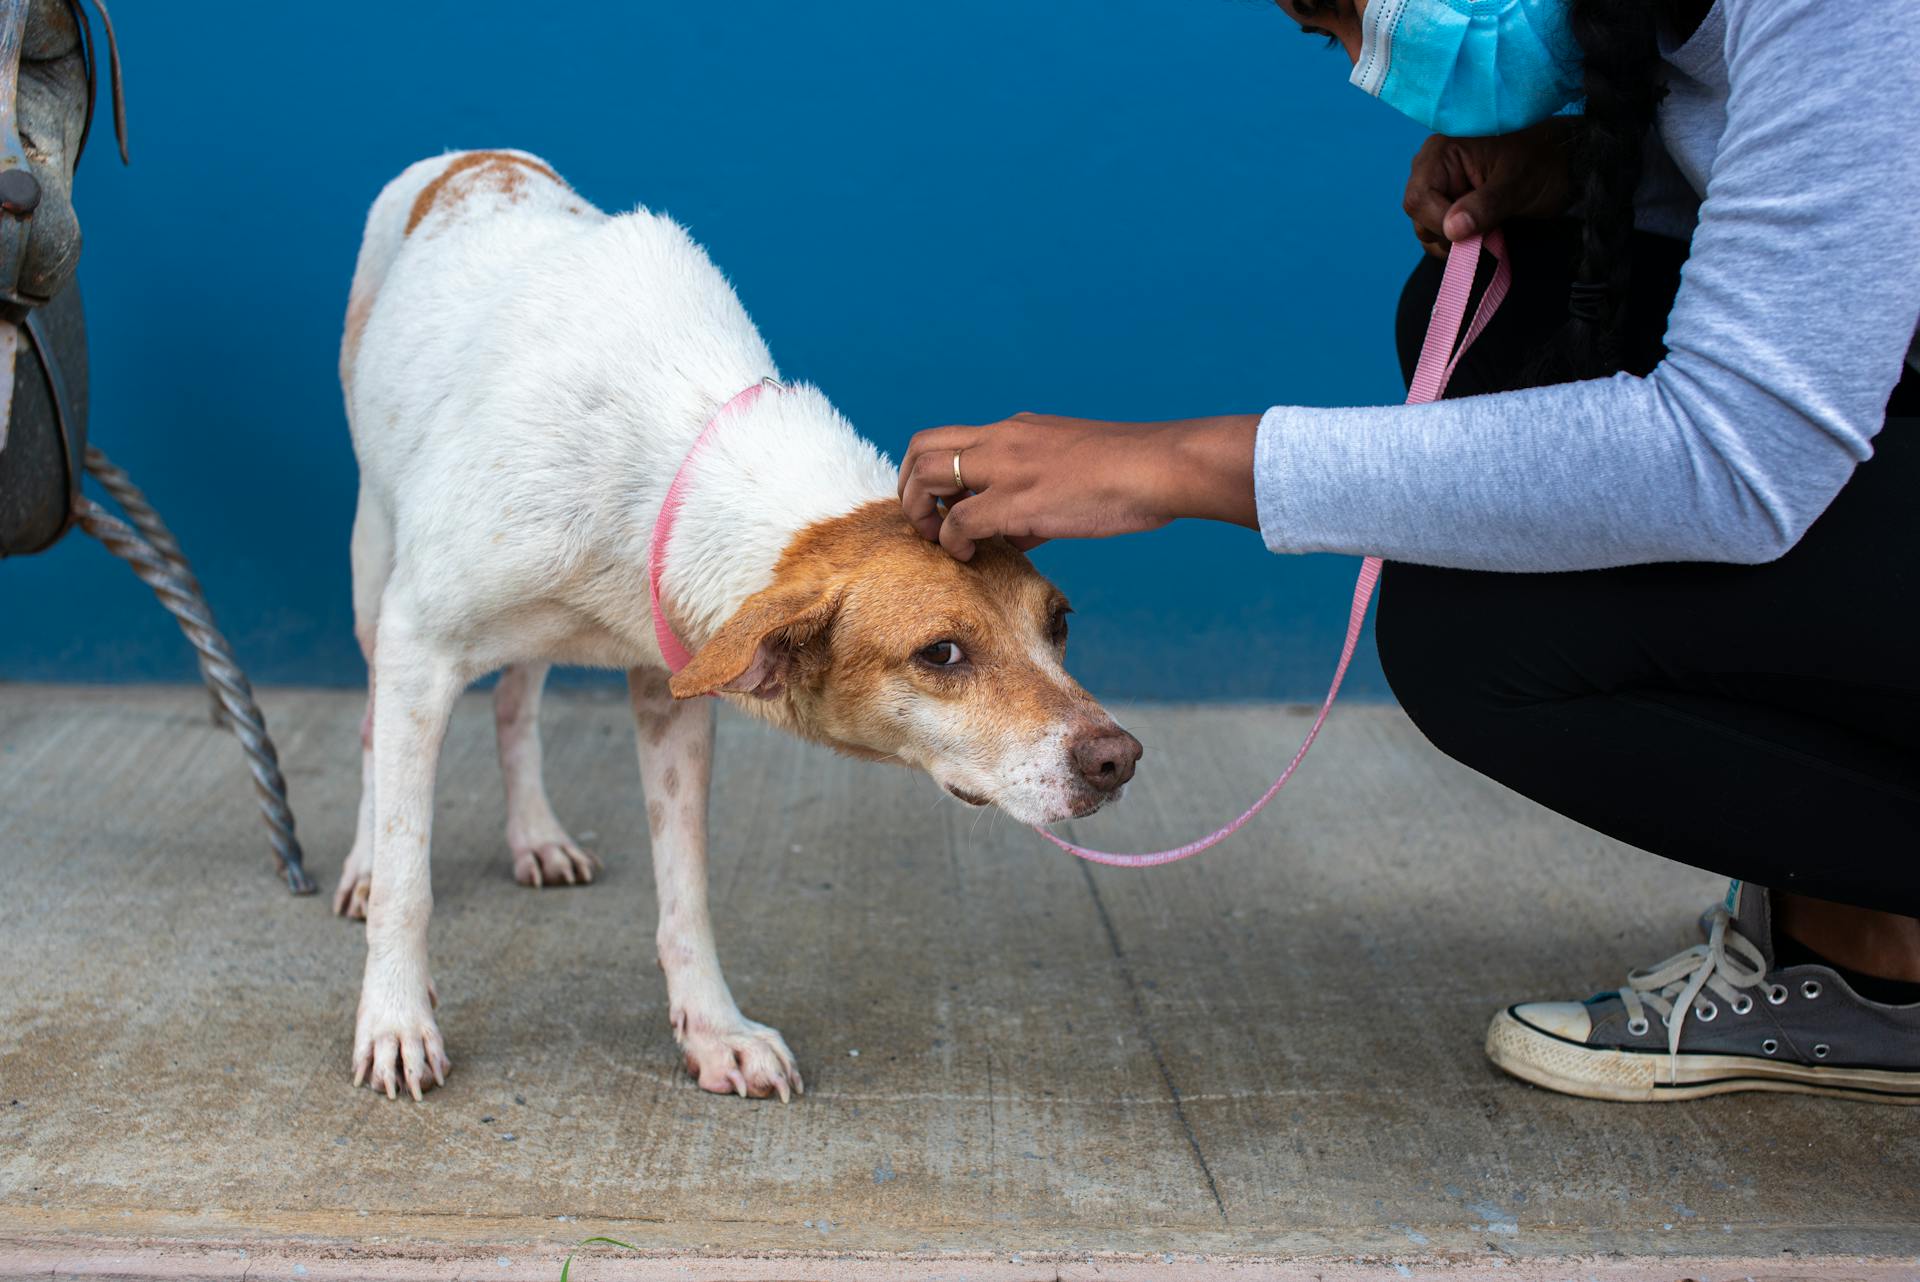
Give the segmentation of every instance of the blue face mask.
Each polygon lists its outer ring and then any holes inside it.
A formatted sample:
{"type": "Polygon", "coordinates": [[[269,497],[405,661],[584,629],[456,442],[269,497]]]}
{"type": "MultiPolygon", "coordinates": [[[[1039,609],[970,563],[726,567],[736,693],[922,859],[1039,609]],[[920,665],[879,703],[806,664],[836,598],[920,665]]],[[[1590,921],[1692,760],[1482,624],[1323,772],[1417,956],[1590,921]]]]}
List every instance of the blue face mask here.
{"type": "Polygon", "coordinates": [[[1350,82],[1437,133],[1457,137],[1507,134],[1540,122],[1579,97],[1582,88],[1580,51],[1570,29],[1567,0],[1369,0],[1362,15],[1362,46],[1350,82]]]}

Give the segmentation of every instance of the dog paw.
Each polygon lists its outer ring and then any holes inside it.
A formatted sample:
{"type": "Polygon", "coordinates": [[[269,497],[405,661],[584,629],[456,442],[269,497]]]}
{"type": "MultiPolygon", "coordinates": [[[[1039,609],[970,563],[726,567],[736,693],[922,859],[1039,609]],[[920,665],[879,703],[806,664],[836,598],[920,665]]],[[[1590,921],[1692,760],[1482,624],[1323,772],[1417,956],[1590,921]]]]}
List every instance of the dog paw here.
{"type": "Polygon", "coordinates": [[[703,1090],[749,1098],[764,1098],[777,1094],[783,1103],[805,1090],[793,1055],[777,1030],[736,1015],[725,1025],[713,1026],[675,1014],[676,1038],[683,1051],[687,1069],[703,1090]]]}
{"type": "Polygon", "coordinates": [[[570,838],[562,835],[556,839],[524,843],[512,843],[514,880],[523,885],[536,888],[561,884],[570,885],[591,883],[602,866],[599,858],[575,845],[570,838]]]}
{"type": "Polygon", "coordinates": [[[400,1003],[393,1009],[376,1009],[386,1003],[371,1003],[364,995],[356,1023],[353,1065],[355,1087],[365,1083],[394,1100],[402,1088],[418,1103],[427,1089],[443,1084],[451,1066],[432,1010],[438,1000],[429,983],[424,1002],[400,1003]]]}
{"type": "Polygon", "coordinates": [[[344,866],[333,896],[333,908],[336,914],[352,919],[364,920],[370,891],[370,871],[357,846],[344,866]]]}

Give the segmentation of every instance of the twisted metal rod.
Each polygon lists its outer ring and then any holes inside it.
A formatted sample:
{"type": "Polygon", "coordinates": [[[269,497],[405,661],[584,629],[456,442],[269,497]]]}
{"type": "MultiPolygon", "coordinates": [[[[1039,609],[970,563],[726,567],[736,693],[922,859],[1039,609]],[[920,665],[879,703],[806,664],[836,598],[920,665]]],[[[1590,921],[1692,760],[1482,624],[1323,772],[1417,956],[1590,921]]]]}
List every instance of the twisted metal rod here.
{"type": "Polygon", "coordinates": [[[312,893],[318,888],[304,866],[277,754],[247,679],[214,622],[211,611],[170,534],[136,488],[98,450],[87,451],[90,470],[98,459],[139,501],[128,513],[138,522],[137,507],[161,534],[170,554],[89,499],[81,498],[75,508],[79,525],[127,563],[174,617],[198,654],[201,670],[230,728],[243,748],[270,841],[290,890],[298,894],[312,893]]]}
{"type": "MultiPolygon", "coordinates": [[[[125,471],[112,462],[97,446],[88,445],[85,456],[85,468],[106,490],[140,534],[162,558],[187,589],[204,599],[204,591],[191,569],[179,544],[150,502],[125,471]]],[[[217,727],[225,727],[224,711],[205,657],[197,655],[201,674],[210,694],[210,721],[217,727]]]]}
{"type": "Polygon", "coordinates": [[[178,543],[144,494],[131,480],[127,473],[111,461],[97,446],[89,445],[85,454],[85,468],[109,493],[135,528],[167,564],[170,570],[194,593],[202,593],[201,586],[192,572],[178,543]]]}

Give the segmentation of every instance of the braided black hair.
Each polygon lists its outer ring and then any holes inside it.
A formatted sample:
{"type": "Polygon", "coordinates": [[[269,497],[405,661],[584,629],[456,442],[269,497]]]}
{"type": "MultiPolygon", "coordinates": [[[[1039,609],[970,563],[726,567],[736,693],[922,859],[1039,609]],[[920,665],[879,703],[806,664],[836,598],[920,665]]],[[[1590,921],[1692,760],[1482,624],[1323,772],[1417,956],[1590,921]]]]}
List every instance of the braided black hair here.
{"type": "Polygon", "coordinates": [[[1584,57],[1585,112],[1575,133],[1570,174],[1575,195],[1571,211],[1581,222],[1566,323],[1535,360],[1527,381],[1536,385],[1602,377],[1621,369],[1622,355],[1618,334],[1629,286],[1635,194],[1642,174],[1643,150],[1663,88],[1658,77],[1657,15],[1654,0],[1572,0],[1569,20],[1584,57]]]}

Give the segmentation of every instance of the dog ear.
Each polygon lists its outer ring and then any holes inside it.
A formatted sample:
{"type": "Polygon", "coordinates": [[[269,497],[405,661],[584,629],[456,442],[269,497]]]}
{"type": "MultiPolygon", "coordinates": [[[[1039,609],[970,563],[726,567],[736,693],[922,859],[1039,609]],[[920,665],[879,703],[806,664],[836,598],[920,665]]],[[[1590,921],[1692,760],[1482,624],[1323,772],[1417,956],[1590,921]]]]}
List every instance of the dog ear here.
{"type": "Polygon", "coordinates": [[[777,585],[750,597],[669,683],[673,697],[683,699],[723,691],[747,693],[761,699],[772,699],[784,692],[796,663],[806,647],[822,639],[840,605],[839,593],[777,585]]]}

